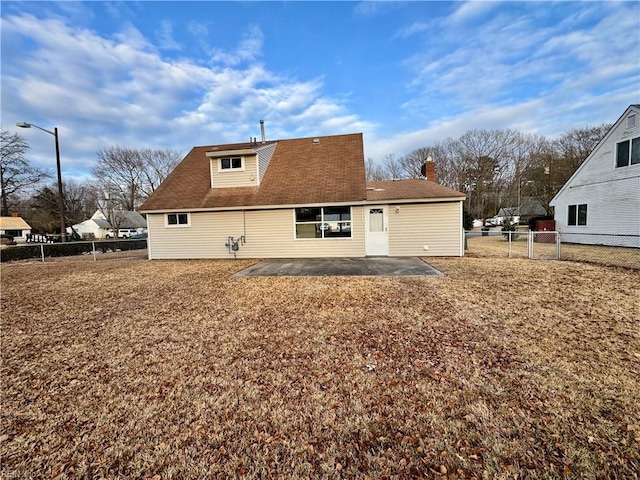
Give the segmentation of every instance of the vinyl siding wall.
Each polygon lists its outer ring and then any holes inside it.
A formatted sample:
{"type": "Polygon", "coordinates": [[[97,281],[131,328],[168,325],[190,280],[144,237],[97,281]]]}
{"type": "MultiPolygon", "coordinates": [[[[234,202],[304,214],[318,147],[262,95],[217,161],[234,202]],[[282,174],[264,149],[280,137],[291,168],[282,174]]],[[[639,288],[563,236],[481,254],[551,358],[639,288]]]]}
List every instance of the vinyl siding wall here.
{"type": "Polygon", "coordinates": [[[237,169],[219,170],[220,162],[220,158],[214,158],[210,159],[210,164],[212,179],[212,188],[238,187],[255,186],[258,184],[257,179],[258,170],[257,165],[257,155],[243,155],[242,159],[244,170],[237,169]]]}
{"type": "Polygon", "coordinates": [[[165,214],[148,214],[149,242],[149,259],[224,258],[233,258],[225,244],[229,236],[236,238],[244,234],[247,242],[237,251],[237,258],[289,258],[312,257],[360,257],[364,255],[364,224],[362,207],[352,207],[352,238],[320,239],[294,239],[294,210],[290,209],[220,212],[202,212],[190,213],[190,227],[165,227],[165,214]]]}
{"type": "Polygon", "coordinates": [[[640,164],[616,168],[616,143],[640,136],[640,115],[636,114],[636,127],[628,128],[626,114],[607,138],[597,146],[593,153],[554,202],[556,226],[561,233],[586,234],[591,235],[575,235],[567,236],[571,242],[582,243],[623,244],[640,248],[640,164]],[[568,226],[568,205],[587,204],[587,226],[568,226]],[[608,237],[604,235],[629,235],[636,236],[627,239],[608,237]]]}
{"type": "Polygon", "coordinates": [[[389,227],[389,256],[462,256],[462,202],[454,202],[418,204],[396,205],[389,205],[388,223],[389,227]],[[428,246],[428,250],[424,250],[424,246],[428,246]]]}
{"type": "Polygon", "coordinates": [[[266,172],[266,171],[277,145],[277,142],[258,149],[258,153],[259,179],[259,183],[261,182],[266,172]]]}

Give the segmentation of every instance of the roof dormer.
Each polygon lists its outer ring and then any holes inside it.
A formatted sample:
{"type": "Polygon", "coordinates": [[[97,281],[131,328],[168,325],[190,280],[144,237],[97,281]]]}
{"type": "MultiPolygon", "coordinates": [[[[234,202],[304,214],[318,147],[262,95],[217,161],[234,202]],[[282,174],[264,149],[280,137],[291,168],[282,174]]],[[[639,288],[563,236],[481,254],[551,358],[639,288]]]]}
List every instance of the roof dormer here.
{"type": "Polygon", "coordinates": [[[213,150],[206,153],[210,163],[211,188],[249,187],[258,185],[258,171],[257,153],[255,149],[250,148],[245,149],[223,150],[213,150]]]}

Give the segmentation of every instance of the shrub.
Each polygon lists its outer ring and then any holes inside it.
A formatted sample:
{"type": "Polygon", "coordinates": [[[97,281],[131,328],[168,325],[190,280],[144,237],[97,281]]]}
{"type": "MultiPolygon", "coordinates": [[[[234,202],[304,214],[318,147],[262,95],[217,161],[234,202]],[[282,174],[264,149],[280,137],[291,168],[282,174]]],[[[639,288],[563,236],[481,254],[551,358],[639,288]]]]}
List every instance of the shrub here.
{"type": "MultiPolygon", "coordinates": [[[[73,256],[93,252],[93,247],[92,242],[72,242],[68,243],[64,243],[44,244],[44,251],[45,257],[50,257],[73,256]]],[[[0,262],[33,258],[40,258],[42,254],[40,245],[25,245],[0,250],[0,262]]],[[[109,251],[121,251],[143,249],[147,247],[147,243],[146,239],[130,241],[103,241],[95,242],[96,249],[105,253],[109,251]]]]}
{"type": "Polygon", "coordinates": [[[516,230],[516,224],[512,222],[512,218],[505,218],[503,222],[502,229],[503,234],[507,240],[509,236],[509,232],[515,232],[516,230]]]}
{"type": "Polygon", "coordinates": [[[7,248],[0,250],[0,262],[5,262],[10,261],[27,259],[32,258],[37,258],[41,256],[41,250],[39,245],[26,245],[28,246],[23,246],[7,248]]]}
{"type": "Polygon", "coordinates": [[[463,206],[463,226],[464,230],[471,230],[473,229],[473,225],[474,217],[468,209],[465,203],[463,206]]]}

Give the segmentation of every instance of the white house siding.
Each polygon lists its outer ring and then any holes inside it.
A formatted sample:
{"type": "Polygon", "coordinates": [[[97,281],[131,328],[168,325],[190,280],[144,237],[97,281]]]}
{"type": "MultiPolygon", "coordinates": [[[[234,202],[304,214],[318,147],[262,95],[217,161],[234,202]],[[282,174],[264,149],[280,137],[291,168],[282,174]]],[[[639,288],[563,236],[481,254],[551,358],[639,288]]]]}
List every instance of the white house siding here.
{"type": "Polygon", "coordinates": [[[628,129],[627,119],[628,115],[623,115],[605,138],[597,146],[592,153],[551,203],[555,210],[556,229],[565,235],[564,240],[576,243],[615,245],[640,247],[640,164],[616,168],[616,143],[640,136],[640,112],[636,111],[636,126],[628,129]],[[568,205],[587,204],[587,226],[567,226],[568,205]]]}
{"type": "Polygon", "coordinates": [[[259,175],[258,179],[258,183],[260,183],[265,175],[266,171],[277,145],[277,143],[273,143],[257,149],[258,165],[259,175]]]}
{"type": "Polygon", "coordinates": [[[556,227],[563,236],[563,240],[572,243],[580,243],[640,247],[640,175],[615,181],[615,189],[611,182],[605,182],[581,186],[569,187],[555,203],[555,211],[556,227]],[[587,226],[568,226],[568,205],[587,204],[587,226]]]}
{"type": "Polygon", "coordinates": [[[389,256],[463,256],[462,217],[462,202],[456,201],[454,202],[389,205],[388,223],[389,227],[389,256]]]}
{"type": "Polygon", "coordinates": [[[257,163],[257,155],[242,155],[244,169],[237,169],[219,170],[220,162],[220,158],[214,158],[210,159],[210,163],[212,182],[212,188],[239,187],[256,186],[258,170],[257,163]]]}
{"type": "Polygon", "coordinates": [[[190,213],[190,227],[166,227],[164,214],[147,214],[149,234],[149,259],[223,258],[233,258],[225,244],[229,236],[236,238],[245,234],[245,245],[241,244],[236,258],[289,258],[312,257],[364,257],[364,227],[362,207],[352,207],[352,238],[320,239],[294,239],[294,209],[286,209],[219,212],[200,212],[190,213]]]}
{"type": "Polygon", "coordinates": [[[97,239],[103,239],[110,230],[111,229],[105,228],[101,228],[92,217],[92,219],[86,220],[80,223],[72,226],[73,228],[80,237],[84,238],[87,236],[92,236],[97,239]]]}

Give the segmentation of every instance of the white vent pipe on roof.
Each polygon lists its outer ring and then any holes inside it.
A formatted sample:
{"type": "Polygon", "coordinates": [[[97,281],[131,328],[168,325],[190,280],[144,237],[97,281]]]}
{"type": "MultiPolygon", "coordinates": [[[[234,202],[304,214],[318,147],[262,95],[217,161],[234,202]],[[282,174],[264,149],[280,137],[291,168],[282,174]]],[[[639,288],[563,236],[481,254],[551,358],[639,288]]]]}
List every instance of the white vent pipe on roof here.
{"type": "Polygon", "coordinates": [[[264,124],[264,120],[260,120],[261,136],[262,143],[265,143],[265,135],[264,124]]]}

